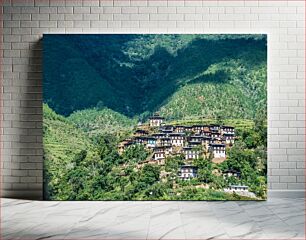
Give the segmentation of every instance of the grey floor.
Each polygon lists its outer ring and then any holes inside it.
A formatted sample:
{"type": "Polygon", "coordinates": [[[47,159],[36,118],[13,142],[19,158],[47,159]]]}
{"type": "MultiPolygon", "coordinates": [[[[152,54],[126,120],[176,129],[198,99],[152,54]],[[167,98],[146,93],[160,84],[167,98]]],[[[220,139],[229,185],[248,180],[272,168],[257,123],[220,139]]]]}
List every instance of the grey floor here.
{"type": "Polygon", "coordinates": [[[305,239],[305,199],[275,199],[264,202],[136,202],[51,202],[5,199],[1,199],[1,224],[3,239],[85,239],[305,239]]]}

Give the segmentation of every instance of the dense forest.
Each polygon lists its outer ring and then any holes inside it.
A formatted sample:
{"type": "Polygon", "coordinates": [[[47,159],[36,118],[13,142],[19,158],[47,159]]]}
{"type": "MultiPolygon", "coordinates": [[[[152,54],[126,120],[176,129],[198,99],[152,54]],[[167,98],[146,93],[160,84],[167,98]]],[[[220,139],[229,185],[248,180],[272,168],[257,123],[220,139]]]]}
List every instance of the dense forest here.
{"type": "Polygon", "coordinates": [[[58,35],[44,35],[43,43],[44,51],[44,127],[44,174],[45,198],[53,200],[233,200],[241,199],[246,200],[250,198],[221,191],[230,184],[246,184],[258,199],[266,199],[267,97],[267,49],[265,35],[76,35],[58,35]],[[177,172],[184,160],[183,156],[168,157],[164,166],[148,164],[140,168],[138,163],[149,158],[151,154],[142,145],[132,146],[126,149],[123,154],[118,154],[118,143],[131,136],[139,122],[145,123],[154,112],[159,112],[170,124],[228,124],[237,128],[237,141],[228,151],[226,162],[215,164],[208,158],[201,158],[193,163],[199,168],[198,178],[183,182],[177,176],[177,172]],[[241,172],[241,179],[231,178],[225,179],[220,173],[228,168],[241,172]],[[209,188],[197,187],[209,184],[209,188]]]}

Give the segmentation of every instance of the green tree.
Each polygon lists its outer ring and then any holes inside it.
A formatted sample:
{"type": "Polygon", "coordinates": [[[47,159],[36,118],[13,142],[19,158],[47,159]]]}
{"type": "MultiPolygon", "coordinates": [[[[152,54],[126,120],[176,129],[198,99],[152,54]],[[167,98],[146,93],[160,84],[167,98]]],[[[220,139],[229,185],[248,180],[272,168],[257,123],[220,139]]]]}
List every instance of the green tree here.
{"type": "Polygon", "coordinates": [[[195,160],[194,159],[194,163],[198,168],[198,172],[197,172],[199,180],[205,182],[205,183],[209,183],[213,181],[213,177],[212,170],[213,172],[212,163],[209,159],[201,158],[200,158],[195,160]]]}
{"type": "Polygon", "coordinates": [[[138,145],[132,145],[130,146],[123,152],[122,156],[121,156],[124,162],[137,163],[146,160],[149,154],[149,153],[145,148],[143,145],[137,144],[138,145]]]}

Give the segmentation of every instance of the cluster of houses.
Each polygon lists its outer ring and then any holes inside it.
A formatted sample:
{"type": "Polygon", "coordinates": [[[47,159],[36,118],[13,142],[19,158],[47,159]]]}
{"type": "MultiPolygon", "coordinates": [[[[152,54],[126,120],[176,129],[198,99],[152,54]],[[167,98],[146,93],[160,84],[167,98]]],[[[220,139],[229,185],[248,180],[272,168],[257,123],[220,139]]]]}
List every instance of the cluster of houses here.
{"type": "MultiPolygon", "coordinates": [[[[184,155],[186,163],[190,163],[195,159],[202,157],[206,157],[210,155],[213,157],[213,161],[220,162],[224,161],[226,158],[226,147],[232,145],[235,140],[235,128],[231,126],[214,125],[194,125],[190,126],[180,125],[171,125],[165,124],[165,119],[161,116],[156,114],[149,118],[149,125],[140,125],[132,138],[124,140],[119,146],[119,153],[122,153],[128,146],[136,144],[141,144],[151,151],[152,154],[146,162],[159,164],[163,165],[167,156],[184,155]]],[[[196,167],[189,164],[181,167],[179,175],[182,179],[189,179],[194,177],[197,175],[197,171],[196,167]]]]}

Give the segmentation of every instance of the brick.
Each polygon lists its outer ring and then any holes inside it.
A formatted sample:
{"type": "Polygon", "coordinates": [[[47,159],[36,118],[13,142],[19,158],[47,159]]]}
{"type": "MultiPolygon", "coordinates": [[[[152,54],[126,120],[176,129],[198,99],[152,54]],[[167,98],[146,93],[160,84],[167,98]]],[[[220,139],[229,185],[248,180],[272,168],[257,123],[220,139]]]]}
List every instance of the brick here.
{"type": "Polygon", "coordinates": [[[57,21],[40,21],[39,24],[40,27],[48,27],[46,28],[53,27],[57,27],[57,21]]]}
{"type": "Polygon", "coordinates": [[[90,7],[74,7],[73,9],[73,13],[78,13],[89,14],[91,11],[90,7]]]}
{"type": "Polygon", "coordinates": [[[57,7],[40,7],[39,10],[40,8],[40,13],[47,14],[53,14],[57,13],[58,9],[57,7]]]}
{"type": "Polygon", "coordinates": [[[81,28],[89,28],[90,26],[90,21],[74,21],[74,27],[81,28]]]}
{"type": "Polygon", "coordinates": [[[297,176],[297,183],[305,183],[305,176],[297,176]]]}
{"type": "Polygon", "coordinates": [[[126,14],[131,14],[138,13],[138,8],[136,7],[122,7],[121,9],[121,13],[126,14]]]}
{"type": "Polygon", "coordinates": [[[37,6],[49,6],[50,3],[49,0],[35,0],[34,5],[37,6]]]}
{"type": "Polygon", "coordinates": [[[280,162],[280,168],[286,168],[284,169],[289,168],[296,168],[296,163],[294,162],[280,162]]]}
{"type": "Polygon", "coordinates": [[[149,14],[131,14],[130,16],[130,20],[137,20],[141,21],[145,20],[149,20],[149,14]]]}
{"type": "Polygon", "coordinates": [[[275,175],[284,176],[288,176],[289,174],[289,173],[288,169],[272,169],[272,174],[275,175]]]}
{"type": "Polygon", "coordinates": [[[12,16],[12,20],[31,20],[31,14],[13,14],[12,16]]]}
{"type": "Polygon", "coordinates": [[[139,13],[157,13],[157,7],[139,7],[138,10],[139,13]]]}
{"type": "MultiPolygon", "coordinates": [[[[128,14],[114,14],[113,17],[115,21],[126,20],[130,20],[130,15],[128,14]]],[[[107,18],[106,20],[108,20],[107,18]]],[[[112,20],[111,18],[110,20],[112,20]]]]}
{"type": "Polygon", "coordinates": [[[140,21],[140,28],[158,28],[158,21],[140,21]]]}
{"type": "Polygon", "coordinates": [[[73,27],[73,21],[58,21],[57,26],[60,28],[68,28],[73,27]]]}
{"type": "Polygon", "coordinates": [[[276,190],[287,189],[288,185],[287,183],[273,183],[271,184],[272,188],[272,189],[276,190]]]}
{"type": "Polygon", "coordinates": [[[83,1],[83,6],[99,6],[100,2],[99,4],[99,0],[91,0],[89,1],[83,1]]]}
{"type": "Polygon", "coordinates": [[[34,6],[34,0],[14,0],[13,2],[12,0],[12,5],[15,6],[34,6]]]}
{"type": "Polygon", "coordinates": [[[50,0],[50,6],[65,6],[66,5],[66,1],[58,0],[50,0]]]}
{"type": "Polygon", "coordinates": [[[65,20],[65,15],[63,14],[51,14],[50,17],[50,21],[54,21],[55,20],[56,21],[65,20]]]}
{"type": "Polygon", "coordinates": [[[32,15],[32,20],[49,20],[49,14],[32,14],[31,17],[32,15]]]}
{"type": "Polygon", "coordinates": [[[91,27],[94,28],[106,28],[107,26],[107,21],[91,21],[91,27]]]}
{"type": "Polygon", "coordinates": [[[103,13],[109,14],[116,13],[121,13],[121,7],[104,7],[103,13]]]}
{"type": "Polygon", "coordinates": [[[305,183],[288,183],[288,189],[292,189],[297,190],[298,189],[305,190],[305,183]]]}
{"type": "Polygon", "coordinates": [[[70,0],[65,2],[67,3],[64,5],[69,6],[82,6],[83,5],[82,1],[83,3],[83,0],[70,0]]]}
{"type": "Polygon", "coordinates": [[[26,177],[20,177],[20,181],[23,183],[33,183],[37,182],[36,179],[36,177],[32,177],[28,176],[26,177]]]}
{"type": "Polygon", "coordinates": [[[147,6],[148,4],[148,0],[141,0],[143,1],[135,0],[130,0],[130,6],[139,6],[137,7],[142,6],[147,6]]]}
{"type": "Polygon", "coordinates": [[[177,13],[183,13],[187,14],[185,13],[189,14],[192,14],[196,12],[195,7],[177,7],[177,13]]]}
{"type": "Polygon", "coordinates": [[[139,21],[122,21],[121,24],[122,27],[125,28],[135,28],[139,27],[139,21]]]}
{"type": "Polygon", "coordinates": [[[184,20],[184,14],[169,14],[168,17],[169,20],[172,21],[180,21],[184,20]]]}
{"type": "Polygon", "coordinates": [[[167,1],[157,0],[153,0],[155,1],[148,1],[148,6],[167,6],[167,1]]]}
{"type": "Polygon", "coordinates": [[[280,183],[284,182],[285,183],[295,183],[296,181],[296,176],[280,176],[280,183]]]}
{"type": "Polygon", "coordinates": [[[160,20],[158,21],[163,21],[168,20],[168,15],[166,14],[150,14],[150,20],[156,21],[160,20]]]}
{"type": "Polygon", "coordinates": [[[99,20],[100,19],[99,14],[83,14],[83,20],[99,20]]]}
{"type": "Polygon", "coordinates": [[[65,20],[82,20],[83,17],[82,14],[65,14],[65,20]]]}
{"type": "Polygon", "coordinates": [[[114,6],[130,6],[130,0],[117,0],[115,1],[114,2],[114,6]]]}
{"type": "Polygon", "coordinates": [[[304,176],[305,174],[305,169],[289,169],[289,175],[292,176],[298,176],[296,175],[304,176]]]}
{"type": "Polygon", "coordinates": [[[13,28],[12,30],[12,34],[15,35],[24,35],[31,34],[31,28],[13,28]]]}
{"type": "Polygon", "coordinates": [[[185,20],[188,21],[196,20],[197,21],[201,21],[202,19],[202,14],[185,14],[185,20]]]}
{"type": "Polygon", "coordinates": [[[103,14],[103,8],[101,7],[91,7],[90,10],[91,13],[99,13],[103,14]]]}
{"type": "Polygon", "coordinates": [[[113,18],[114,14],[99,14],[99,19],[100,21],[113,20],[113,18]]]}
{"type": "Polygon", "coordinates": [[[37,7],[22,7],[21,9],[21,13],[39,13],[39,8],[37,7]]]}
{"type": "Polygon", "coordinates": [[[22,28],[31,28],[35,27],[33,28],[39,27],[39,22],[37,21],[21,21],[20,23],[22,28]]]}
{"type": "Polygon", "coordinates": [[[158,7],[157,11],[159,11],[157,12],[163,14],[167,13],[169,14],[172,13],[176,13],[176,7],[158,7]]]}
{"type": "Polygon", "coordinates": [[[73,7],[58,7],[57,9],[57,13],[62,14],[72,14],[73,12],[73,7]]]}

